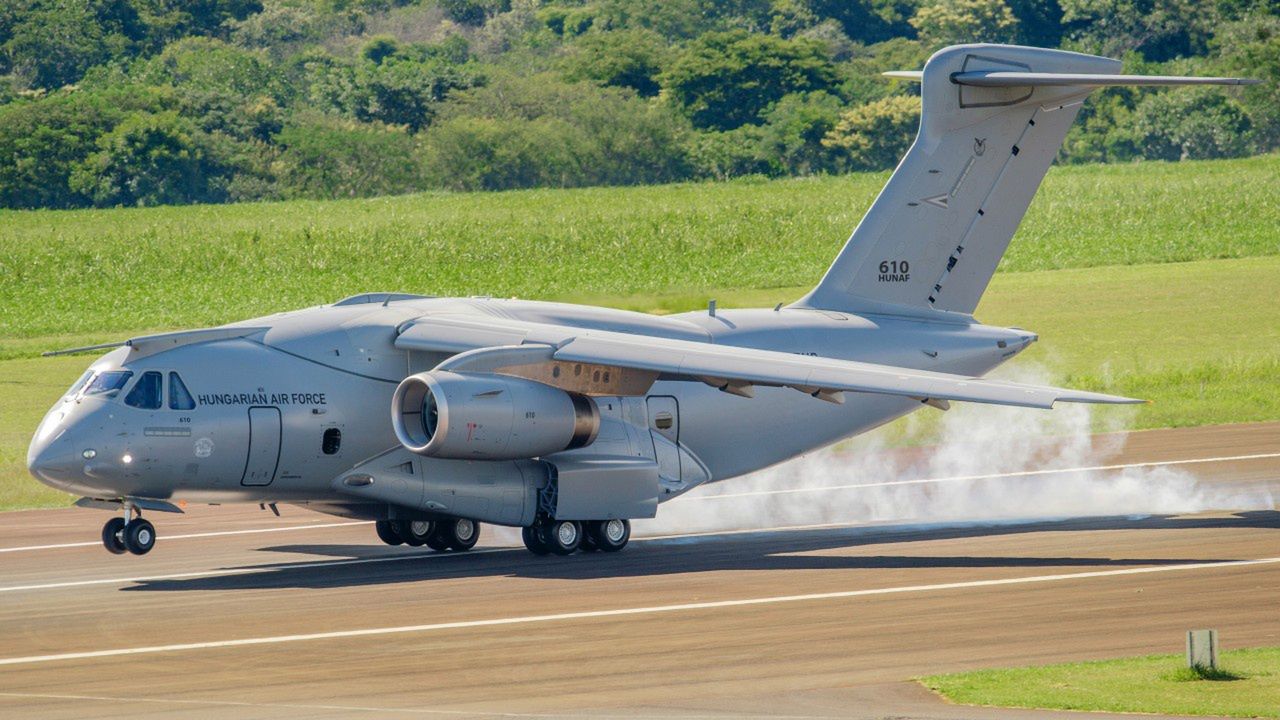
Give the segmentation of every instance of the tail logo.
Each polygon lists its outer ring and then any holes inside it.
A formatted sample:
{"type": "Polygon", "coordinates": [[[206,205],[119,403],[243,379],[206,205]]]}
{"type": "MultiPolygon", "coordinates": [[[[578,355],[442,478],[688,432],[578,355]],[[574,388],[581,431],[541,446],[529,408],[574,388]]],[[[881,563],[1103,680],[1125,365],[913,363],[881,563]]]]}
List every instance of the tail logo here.
{"type": "Polygon", "coordinates": [[[946,209],[949,207],[950,194],[941,194],[932,197],[922,198],[921,201],[925,203],[939,208],[946,209]]]}

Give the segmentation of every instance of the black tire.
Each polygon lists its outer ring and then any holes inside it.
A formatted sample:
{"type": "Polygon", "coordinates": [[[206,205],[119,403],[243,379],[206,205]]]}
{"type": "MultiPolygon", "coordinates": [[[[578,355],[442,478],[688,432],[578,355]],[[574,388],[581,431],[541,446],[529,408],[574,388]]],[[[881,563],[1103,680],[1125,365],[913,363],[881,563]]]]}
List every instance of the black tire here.
{"type": "Polygon", "coordinates": [[[105,549],[109,552],[116,555],[123,554],[128,551],[123,539],[123,534],[126,524],[122,517],[113,517],[104,524],[102,531],[102,539],[105,549]]]}
{"type": "Polygon", "coordinates": [[[459,518],[447,523],[451,535],[449,546],[452,550],[462,552],[472,549],[477,543],[480,535],[480,523],[466,518],[459,518]]]}
{"type": "Polygon", "coordinates": [[[547,526],[543,534],[552,553],[564,556],[570,555],[580,547],[584,533],[581,523],[567,520],[554,522],[547,526]]]}
{"type": "Polygon", "coordinates": [[[596,543],[594,535],[591,528],[596,521],[583,522],[583,534],[582,541],[579,547],[579,552],[588,553],[598,552],[599,548],[596,543]]]}
{"type": "Polygon", "coordinates": [[[123,532],[124,544],[130,553],[141,556],[150,552],[154,545],[156,537],[154,526],[148,521],[142,518],[136,518],[127,523],[123,532]]]}
{"type": "Polygon", "coordinates": [[[592,522],[588,530],[597,548],[605,552],[616,552],[621,550],[628,544],[631,532],[629,520],[622,519],[592,522]]]}
{"type": "Polygon", "coordinates": [[[451,530],[453,523],[450,521],[435,522],[431,533],[425,540],[425,544],[433,550],[442,551],[448,550],[454,539],[451,530]]]}
{"type": "Polygon", "coordinates": [[[550,553],[550,548],[543,537],[543,528],[539,526],[522,527],[522,538],[527,549],[534,554],[540,556],[544,556],[550,553]]]}
{"type": "Polygon", "coordinates": [[[425,544],[430,544],[430,540],[436,529],[437,524],[424,520],[406,520],[396,520],[395,527],[396,533],[404,543],[413,547],[419,547],[425,544]]]}
{"type": "Polygon", "coordinates": [[[380,520],[375,522],[375,527],[378,538],[387,545],[396,546],[403,544],[404,540],[401,538],[392,522],[388,520],[380,520]]]}

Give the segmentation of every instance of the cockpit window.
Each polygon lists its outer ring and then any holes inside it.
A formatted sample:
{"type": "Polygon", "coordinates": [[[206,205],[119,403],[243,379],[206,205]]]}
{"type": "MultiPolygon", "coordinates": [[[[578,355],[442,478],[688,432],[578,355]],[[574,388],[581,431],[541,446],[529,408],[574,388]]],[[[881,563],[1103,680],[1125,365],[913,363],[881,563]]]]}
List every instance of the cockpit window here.
{"type": "Polygon", "coordinates": [[[92,370],[84,372],[80,377],[70,388],[64,395],[64,398],[70,398],[77,394],[88,382],[93,377],[94,373],[92,370]]]}
{"type": "Polygon", "coordinates": [[[98,374],[88,385],[85,390],[85,395],[92,395],[112,392],[120,390],[132,376],[132,371],[109,371],[98,374]]]}
{"type": "Polygon", "coordinates": [[[162,394],[163,374],[157,371],[148,371],[143,374],[125,398],[125,404],[142,409],[160,409],[162,402],[162,394]]]}
{"type": "Polygon", "coordinates": [[[169,372],[169,394],[168,405],[170,409],[181,410],[190,410],[195,408],[195,402],[179,375],[175,372],[169,372]]]}

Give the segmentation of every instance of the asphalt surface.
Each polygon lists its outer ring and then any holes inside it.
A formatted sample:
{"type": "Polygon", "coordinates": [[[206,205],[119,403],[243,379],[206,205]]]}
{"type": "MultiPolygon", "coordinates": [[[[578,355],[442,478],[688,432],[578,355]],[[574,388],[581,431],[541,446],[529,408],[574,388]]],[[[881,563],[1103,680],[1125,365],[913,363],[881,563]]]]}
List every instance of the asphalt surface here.
{"type": "MultiPolygon", "coordinates": [[[[933,526],[913,525],[830,526],[637,539],[622,553],[537,558],[491,527],[478,549],[462,555],[380,545],[371,527],[286,506],[280,519],[254,507],[191,508],[185,516],[151,514],[161,537],[148,557],[108,556],[96,539],[106,512],[74,509],[0,515],[0,717],[440,717],[499,716],[662,717],[890,717],[953,718],[1060,717],[1053,713],[965,708],[945,704],[908,680],[921,674],[1181,650],[1187,628],[1217,627],[1224,648],[1280,644],[1280,511],[1258,507],[1246,511],[933,526]]],[[[1280,423],[1135,433],[1107,464],[1168,463],[1210,489],[1280,490],[1280,423]]]]}

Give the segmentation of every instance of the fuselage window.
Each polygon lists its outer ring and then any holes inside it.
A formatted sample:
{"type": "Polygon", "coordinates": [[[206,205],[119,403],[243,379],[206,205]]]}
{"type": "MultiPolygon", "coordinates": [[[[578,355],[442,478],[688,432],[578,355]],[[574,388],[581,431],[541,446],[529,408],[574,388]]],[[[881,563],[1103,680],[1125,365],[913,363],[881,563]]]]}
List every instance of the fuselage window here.
{"type": "Polygon", "coordinates": [[[163,374],[157,371],[148,371],[143,374],[125,398],[125,404],[142,409],[159,409],[162,404],[162,394],[163,374]]]}
{"type": "Polygon", "coordinates": [[[113,392],[121,389],[128,381],[132,376],[133,373],[129,371],[108,371],[97,375],[89,384],[85,391],[85,395],[93,395],[113,392]]]}
{"type": "Polygon", "coordinates": [[[329,428],[324,431],[322,441],[322,450],[325,455],[332,455],[338,453],[341,443],[341,431],[337,428],[329,428]]]}
{"type": "Polygon", "coordinates": [[[190,410],[195,408],[195,402],[179,375],[175,372],[169,372],[169,394],[168,405],[170,409],[181,410],[190,410]]]}

